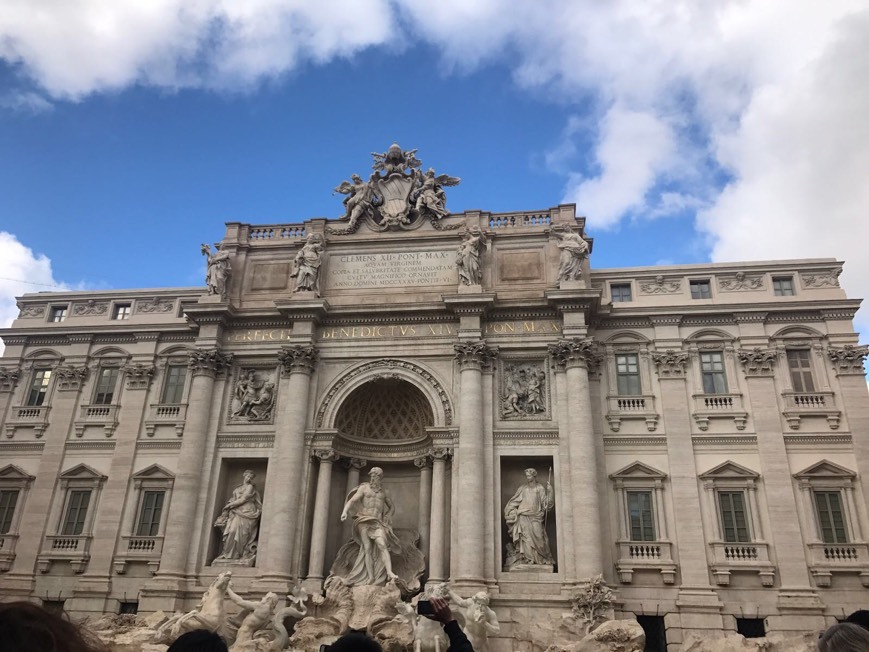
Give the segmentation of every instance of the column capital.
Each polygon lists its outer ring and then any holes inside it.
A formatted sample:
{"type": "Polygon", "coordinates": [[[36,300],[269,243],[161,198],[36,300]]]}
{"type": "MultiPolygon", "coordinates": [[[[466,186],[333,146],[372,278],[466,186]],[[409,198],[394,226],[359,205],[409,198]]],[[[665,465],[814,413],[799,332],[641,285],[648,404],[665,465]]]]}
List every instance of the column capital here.
{"type": "Polygon", "coordinates": [[[0,367],[0,392],[10,392],[14,390],[20,375],[20,370],[16,367],[0,367]]]}
{"type": "Polygon", "coordinates": [[[339,459],[339,455],[335,451],[331,449],[315,449],[312,453],[312,457],[318,459],[320,463],[333,463],[339,459]]]}
{"type": "Polygon", "coordinates": [[[79,390],[89,374],[88,366],[60,366],[56,368],[55,373],[58,379],[58,391],[75,391],[79,390]]]}
{"type": "Polygon", "coordinates": [[[428,455],[421,455],[423,456],[416,457],[413,461],[415,466],[421,470],[428,467],[432,466],[432,458],[428,455]]]}
{"type": "Polygon", "coordinates": [[[772,377],[774,372],[773,369],[778,357],[778,352],[774,349],[763,349],[756,347],[752,349],[740,349],[736,352],[738,359],[742,365],[744,373],[746,377],[772,377]]]}
{"type": "Polygon", "coordinates": [[[354,468],[360,470],[366,466],[367,466],[368,462],[367,460],[359,458],[345,458],[343,461],[344,466],[348,468],[354,468]]]}
{"type": "Polygon", "coordinates": [[[226,371],[231,364],[233,359],[233,354],[223,352],[217,348],[211,349],[196,349],[188,353],[188,367],[191,371],[193,375],[207,375],[214,377],[226,371]]]}
{"type": "Polygon", "coordinates": [[[148,389],[155,372],[155,366],[152,364],[149,365],[138,363],[124,365],[123,369],[125,376],[126,388],[131,390],[138,389],[148,389]]]}
{"type": "Polygon", "coordinates": [[[282,367],[285,374],[300,373],[311,374],[315,368],[318,358],[318,353],[315,347],[311,345],[295,345],[297,346],[285,347],[278,353],[278,359],[282,367]]]}
{"type": "Polygon", "coordinates": [[[578,338],[562,339],[555,343],[547,346],[556,368],[564,369],[576,366],[581,366],[591,371],[597,368],[603,358],[597,350],[597,343],[591,338],[578,338]]]}
{"type": "Polygon", "coordinates": [[[452,450],[448,448],[433,448],[430,452],[431,457],[435,460],[445,461],[452,457],[452,450]]]}
{"type": "Polygon", "coordinates": [[[498,353],[497,347],[489,347],[484,340],[478,340],[476,341],[454,343],[455,359],[459,364],[461,369],[474,368],[480,369],[490,366],[498,353]]]}
{"type": "Polygon", "coordinates": [[[684,378],[686,367],[689,357],[689,353],[668,349],[663,352],[651,352],[651,358],[656,366],[656,371],[661,378],[684,378]]]}
{"type": "Polygon", "coordinates": [[[831,346],[827,348],[827,354],[831,361],[838,375],[862,375],[865,373],[863,364],[865,359],[869,353],[869,346],[864,345],[860,346],[846,345],[840,348],[831,346]]]}

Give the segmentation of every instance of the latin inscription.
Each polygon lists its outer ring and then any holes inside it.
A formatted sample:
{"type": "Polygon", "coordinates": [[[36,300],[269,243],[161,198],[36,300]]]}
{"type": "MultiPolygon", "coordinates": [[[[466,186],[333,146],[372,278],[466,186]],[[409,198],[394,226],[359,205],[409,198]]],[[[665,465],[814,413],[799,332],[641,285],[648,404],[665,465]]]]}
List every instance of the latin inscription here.
{"type": "Polygon", "coordinates": [[[329,289],[357,289],[390,287],[454,285],[457,281],[457,275],[453,250],[445,251],[420,251],[343,255],[330,258],[326,284],[329,289]]]}
{"type": "MultiPolygon", "coordinates": [[[[394,339],[420,337],[455,337],[457,333],[457,325],[451,324],[392,324],[388,325],[378,325],[323,327],[318,330],[319,340],[374,339],[394,339]]],[[[484,325],[484,335],[492,335],[557,334],[561,332],[560,323],[553,321],[526,320],[528,321],[507,321],[491,322],[484,325]]]]}
{"type": "Polygon", "coordinates": [[[281,341],[285,341],[290,339],[291,333],[291,329],[247,329],[247,330],[232,331],[228,336],[227,341],[234,343],[258,342],[281,341]]]}

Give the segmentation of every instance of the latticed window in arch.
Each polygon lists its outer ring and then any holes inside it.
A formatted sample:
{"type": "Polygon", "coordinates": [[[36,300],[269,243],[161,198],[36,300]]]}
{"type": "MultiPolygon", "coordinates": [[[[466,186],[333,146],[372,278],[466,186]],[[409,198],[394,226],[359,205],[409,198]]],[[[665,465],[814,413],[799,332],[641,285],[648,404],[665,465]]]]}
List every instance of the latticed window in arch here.
{"type": "Polygon", "coordinates": [[[433,425],[433,414],[427,398],[418,388],[404,381],[392,379],[384,379],[369,382],[358,388],[345,400],[338,413],[336,423],[338,431],[343,435],[359,440],[398,441],[420,439],[425,433],[425,427],[433,425]]]}

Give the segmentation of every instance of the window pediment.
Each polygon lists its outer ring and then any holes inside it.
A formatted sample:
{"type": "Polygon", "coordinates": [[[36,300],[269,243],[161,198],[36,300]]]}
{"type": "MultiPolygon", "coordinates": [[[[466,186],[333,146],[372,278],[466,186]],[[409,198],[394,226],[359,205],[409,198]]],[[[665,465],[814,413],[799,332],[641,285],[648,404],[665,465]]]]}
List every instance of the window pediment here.
{"type": "Polygon", "coordinates": [[[131,476],[135,480],[174,480],[175,476],[169,471],[156,463],[139,471],[131,476]]]}
{"type": "Polygon", "coordinates": [[[19,467],[12,464],[10,464],[0,468],[0,481],[6,481],[29,482],[35,480],[34,476],[27,473],[19,467]]]}
{"type": "Polygon", "coordinates": [[[759,479],[760,475],[748,468],[731,461],[726,461],[700,475],[700,479],[707,480],[724,480],[728,479],[739,480],[754,480],[759,479]]]}
{"type": "Polygon", "coordinates": [[[802,480],[823,479],[855,479],[856,473],[844,467],[827,460],[823,460],[795,474],[794,478],[802,480]]]}
{"type": "Polygon", "coordinates": [[[98,472],[91,467],[85,464],[80,464],[64,472],[60,476],[60,480],[82,480],[101,481],[106,479],[106,476],[98,472]]]}
{"type": "Polygon", "coordinates": [[[663,480],[668,476],[661,471],[641,462],[637,461],[611,474],[609,477],[614,480],[618,479],[622,480],[633,479],[640,479],[663,480]]]}

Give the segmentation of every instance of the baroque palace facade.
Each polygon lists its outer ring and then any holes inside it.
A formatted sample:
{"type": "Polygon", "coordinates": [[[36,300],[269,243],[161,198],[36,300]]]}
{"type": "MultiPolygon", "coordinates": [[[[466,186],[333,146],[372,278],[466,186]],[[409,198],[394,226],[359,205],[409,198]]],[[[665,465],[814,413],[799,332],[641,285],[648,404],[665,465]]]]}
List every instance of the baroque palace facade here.
{"type": "Polygon", "coordinates": [[[676,646],[686,632],[757,626],[780,633],[818,628],[866,604],[869,564],[866,475],[869,471],[869,397],[852,320],[860,302],[846,297],[837,280],[842,264],[831,259],[604,269],[590,267],[592,242],[571,204],[529,213],[445,212],[443,189],[458,179],[420,174],[411,160],[387,163],[381,176],[344,183],[349,224],[319,218],[292,225],[230,224],[216,254],[204,247],[209,265],[207,288],[40,293],[22,296],[19,319],[1,333],[7,348],[0,364],[0,594],[63,604],[73,614],[190,609],[219,572],[232,568],[235,591],[255,596],[296,585],[319,592],[353,526],[340,518],[346,495],[377,466],[393,504],[392,527],[424,555],[423,583],[445,582],[462,595],[486,589],[501,623],[496,649],[508,650],[537,613],[562,613],[583,581],[600,574],[617,593],[615,617],[637,617],[676,646]],[[526,481],[527,467],[554,490],[534,524],[549,558],[531,559],[505,508],[526,481]]]}

